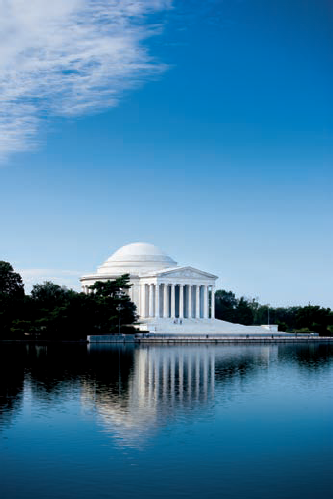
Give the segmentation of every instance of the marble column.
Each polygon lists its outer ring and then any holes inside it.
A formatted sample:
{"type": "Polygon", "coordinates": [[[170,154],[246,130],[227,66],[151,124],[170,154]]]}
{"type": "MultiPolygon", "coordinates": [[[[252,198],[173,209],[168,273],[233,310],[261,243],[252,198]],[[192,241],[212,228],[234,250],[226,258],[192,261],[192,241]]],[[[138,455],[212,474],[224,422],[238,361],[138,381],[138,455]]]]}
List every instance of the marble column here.
{"type": "Polygon", "coordinates": [[[141,304],[140,308],[141,314],[140,312],[141,317],[146,317],[146,285],[144,284],[142,285],[141,286],[141,304]]]}
{"type": "Polygon", "coordinates": [[[192,286],[190,285],[188,285],[188,318],[192,319],[192,286]]]}
{"type": "Polygon", "coordinates": [[[154,317],[154,286],[155,285],[151,284],[149,286],[149,317],[154,317]]]}
{"type": "Polygon", "coordinates": [[[183,285],[179,285],[179,318],[182,319],[183,319],[184,315],[184,287],[183,285]]]}
{"type": "Polygon", "coordinates": [[[196,318],[200,318],[200,286],[198,285],[196,285],[196,299],[195,306],[196,304],[195,316],[196,318]]]}
{"type": "Polygon", "coordinates": [[[175,319],[175,285],[173,284],[171,284],[171,318],[175,319]]]}
{"type": "Polygon", "coordinates": [[[204,287],[204,294],[203,298],[204,302],[203,301],[204,318],[207,319],[208,317],[208,287],[206,284],[204,287]]]}
{"type": "Polygon", "coordinates": [[[211,291],[211,318],[214,319],[215,319],[215,288],[216,287],[212,286],[211,291]]]}
{"type": "Polygon", "coordinates": [[[168,293],[168,285],[166,284],[164,284],[163,305],[163,317],[166,318],[167,318],[169,314],[168,293]]]}
{"type": "Polygon", "coordinates": [[[156,283],[155,288],[155,317],[159,318],[160,316],[160,305],[159,301],[160,297],[160,287],[158,283],[156,283]]]}

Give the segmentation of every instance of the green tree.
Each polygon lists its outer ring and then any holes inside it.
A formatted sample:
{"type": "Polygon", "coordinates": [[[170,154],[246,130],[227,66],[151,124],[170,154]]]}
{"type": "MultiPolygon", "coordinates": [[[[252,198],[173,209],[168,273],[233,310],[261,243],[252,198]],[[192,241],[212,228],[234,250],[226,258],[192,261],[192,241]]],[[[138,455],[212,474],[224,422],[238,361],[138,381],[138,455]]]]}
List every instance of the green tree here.
{"type": "Polygon", "coordinates": [[[12,265],[8,262],[0,261],[0,294],[4,294],[12,297],[21,298],[24,296],[24,285],[21,278],[20,274],[14,272],[12,265]]]}
{"type": "Polygon", "coordinates": [[[137,318],[135,304],[131,301],[127,291],[131,286],[129,283],[130,278],[129,274],[125,274],[114,280],[102,281],[98,281],[89,288],[93,291],[92,296],[96,302],[97,306],[96,320],[100,330],[106,333],[111,332],[116,332],[119,328],[119,324],[126,325],[131,325],[137,318]]]}
{"type": "Polygon", "coordinates": [[[33,286],[31,293],[31,298],[42,308],[48,308],[53,307],[57,304],[61,304],[65,303],[68,299],[74,293],[72,290],[68,290],[66,287],[62,287],[49,281],[47,281],[42,284],[37,284],[33,286]]]}
{"type": "MultiPolygon", "coordinates": [[[[8,339],[12,338],[13,334],[11,330],[12,326],[13,320],[21,318],[25,298],[24,293],[24,287],[21,276],[17,273],[15,273],[10,263],[4,261],[0,261],[0,337],[8,339]]],[[[24,334],[21,330],[20,337],[24,334]]]]}
{"type": "Polygon", "coordinates": [[[81,339],[91,332],[93,314],[87,315],[91,308],[89,305],[92,300],[82,293],[78,293],[48,281],[41,284],[34,285],[31,294],[31,307],[33,310],[35,331],[40,336],[45,338],[64,339],[81,339]]]}
{"type": "Polygon", "coordinates": [[[234,293],[231,291],[221,290],[217,290],[215,294],[215,317],[218,319],[230,322],[235,322],[235,312],[237,305],[237,300],[234,293]]]}
{"type": "Polygon", "coordinates": [[[300,307],[296,315],[296,325],[298,329],[308,330],[316,332],[322,335],[330,335],[330,331],[329,327],[333,322],[333,314],[330,308],[323,308],[319,306],[313,306],[309,305],[305,307],[300,307]]]}
{"type": "Polygon", "coordinates": [[[253,323],[254,315],[251,306],[247,300],[243,297],[241,297],[238,301],[235,312],[235,318],[237,322],[237,323],[245,325],[252,325],[253,323]]]}
{"type": "Polygon", "coordinates": [[[215,294],[215,318],[229,322],[242,324],[247,325],[253,324],[254,316],[254,306],[252,301],[250,302],[244,297],[237,299],[235,295],[232,291],[221,290],[217,290],[215,294]]]}
{"type": "MultiPolygon", "coordinates": [[[[29,335],[40,339],[68,339],[72,340],[85,339],[88,334],[104,334],[118,332],[120,324],[122,332],[133,332],[133,328],[129,327],[137,319],[135,306],[128,296],[129,282],[129,275],[123,275],[113,281],[97,282],[91,287],[92,293],[88,294],[78,293],[48,281],[41,284],[34,285],[30,296],[25,296],[13,284],[5,289],[9,292],[0,292],[0,334],[2,338],[11,338],[18,339],[25,338],[29,335]]],[[[12,278],[12,266],[2,266],[3,274],[6,269],[12,278]]],[[[18,286],[21,279],[17,279],[18,286]]]]}

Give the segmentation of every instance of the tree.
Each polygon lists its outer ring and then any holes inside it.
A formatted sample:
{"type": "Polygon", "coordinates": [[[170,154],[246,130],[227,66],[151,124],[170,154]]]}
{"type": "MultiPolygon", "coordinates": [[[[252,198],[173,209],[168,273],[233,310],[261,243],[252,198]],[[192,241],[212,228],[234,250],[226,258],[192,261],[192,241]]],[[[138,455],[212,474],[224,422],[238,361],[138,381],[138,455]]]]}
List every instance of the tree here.
{"type": "Polygon", "coordinates": [[[31,298],[36,302],[38,302],[39,307],[44,308],[53,307],[57,304],[63,304],[73,292],[72,290],[68,290],[66,287],[62,287],[49,281],[47,281],[42,284],[37,284],[33,286],[31,293],[31,298]]]}
{"type": "Polygon", "coordinates": [[[13,320],[19,318],[22,314],[25,296],[24,295],[24,287],[21,276],[17,273],[15,273],[10,263],[4,261],[0,261],[0,338],[11,338],[12,336],[11,329],[13,320]]]}
{"type": "Polygon", "coordinates": [[[0,293],[0,333],[3,338],[23,338],[29,335],[40,339],[73,340],[86,339],[87,335],[94,334],[106,334],[117,332],[120,324],[122,332],[133,332],[133,328],[128,328],[136,319],[136,307],[131,301],[127,291],[130,287],[128,275],[123,275],[113,281],[97,282],[91,287],[92,293],[88,294],[79,293],[48,281],[41,284],[34,285],[30,295],[19,299],[0,293]]]}
{"type": "Polygon", "coordinates": [[[215,317],[218,319],[230,322],[235,322],[235,311],[237,304],[237,300],[234,293],[231,291],[221,290],[217,290],[215,294],[215,317]]]}
{"type": "Polygon", "coordinates": [[[221,290],[217,290],[215,294],[215,317],[221,320],[229,322],[242,324],[247,325],[253,324],[254,316],[253,306],[254,301],[250,302],[244,297],[237,299],[235,295],[232,291],[221,290]]]}
{"type": "Polygon", "coordinates": [[[68,339],[80,339],[90,333],[91,329],[91,318],[93,314],[89,314],[90,309],[87,295],[70,290],[63,286],[58,285],[49,281],[34,285],[31,294],[31,308],[33,313],[35,330],[37,333],[45,338],[68,339]]]}
{"type": "Polygon", "coordinates": [[[329,327],[333,322],[333,314],[330,308],[323,308],[319,306],[313,306],[309,305],[305,307],[300,307],[296,315],[296,324],[299,329],[307,329],[319,333],[319,335],[330,335],[330,331],[329,327]]]}
{"type": "Polygon", "coordinates": [[[11,297],[22,298],[24,295],[24,285],[21,278],[20,274],[16,273],[10,263],[4,261],[0,261],[0,294],[7,295],[11,297]]]}
{"type": "Polygon", "coordinates": [[[137,318],[136,311],[136,307],[126,292],[131,286],[129,283],[130,278],[129,274],[125,274],[112,281],[98,281],[89,288],[94,292],[90,295],[96,302],[97,307],[96,312],[96,322],[101,331],[106,333],[115,332],[119,329],[119,324],[126,325],[132,324],[137,318]]]}
{"type": "Polygon", "coordinates": [[[235,311],[236,313],[236,317],[237,323],[245,325],[252,325],[253,323],[254,315],[250,305],[247,300],[243,297],[241,297],[238,301],[237,306],[235,311]]]}

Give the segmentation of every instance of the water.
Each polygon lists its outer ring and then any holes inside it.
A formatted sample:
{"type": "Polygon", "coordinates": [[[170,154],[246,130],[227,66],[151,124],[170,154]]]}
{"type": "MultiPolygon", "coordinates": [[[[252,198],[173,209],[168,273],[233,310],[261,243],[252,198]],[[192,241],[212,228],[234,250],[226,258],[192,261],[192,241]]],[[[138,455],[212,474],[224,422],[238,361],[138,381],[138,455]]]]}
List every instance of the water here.
{"type": "Polygon", "coordinates": [[[253,346],[186,345],[182,346],[107,346],[49,345],[45,346],[0,344],[0,498],[118,498],[232,498],[256,499],[332,497],[333,417],[333,345],[320,344],[253,346]]]}

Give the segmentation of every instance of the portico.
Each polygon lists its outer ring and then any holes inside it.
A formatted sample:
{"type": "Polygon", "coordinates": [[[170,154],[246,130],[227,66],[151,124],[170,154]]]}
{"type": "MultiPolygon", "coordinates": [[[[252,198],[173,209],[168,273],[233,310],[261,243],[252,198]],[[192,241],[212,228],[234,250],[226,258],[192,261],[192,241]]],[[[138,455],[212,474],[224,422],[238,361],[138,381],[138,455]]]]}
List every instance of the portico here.
{"type": "Polygon", "coordinates": [[[214,285],[208,284],[199,284],[170,282],[162,280],[157,280],[154,282],[142,282],[140,285],[140,293],[141,297],[140,304],[140,316],[143,318],[154,318],[189,319],[193,318],[200,319],[206,319],[214,317],[214,295],[215,289],[214,285]]]}

